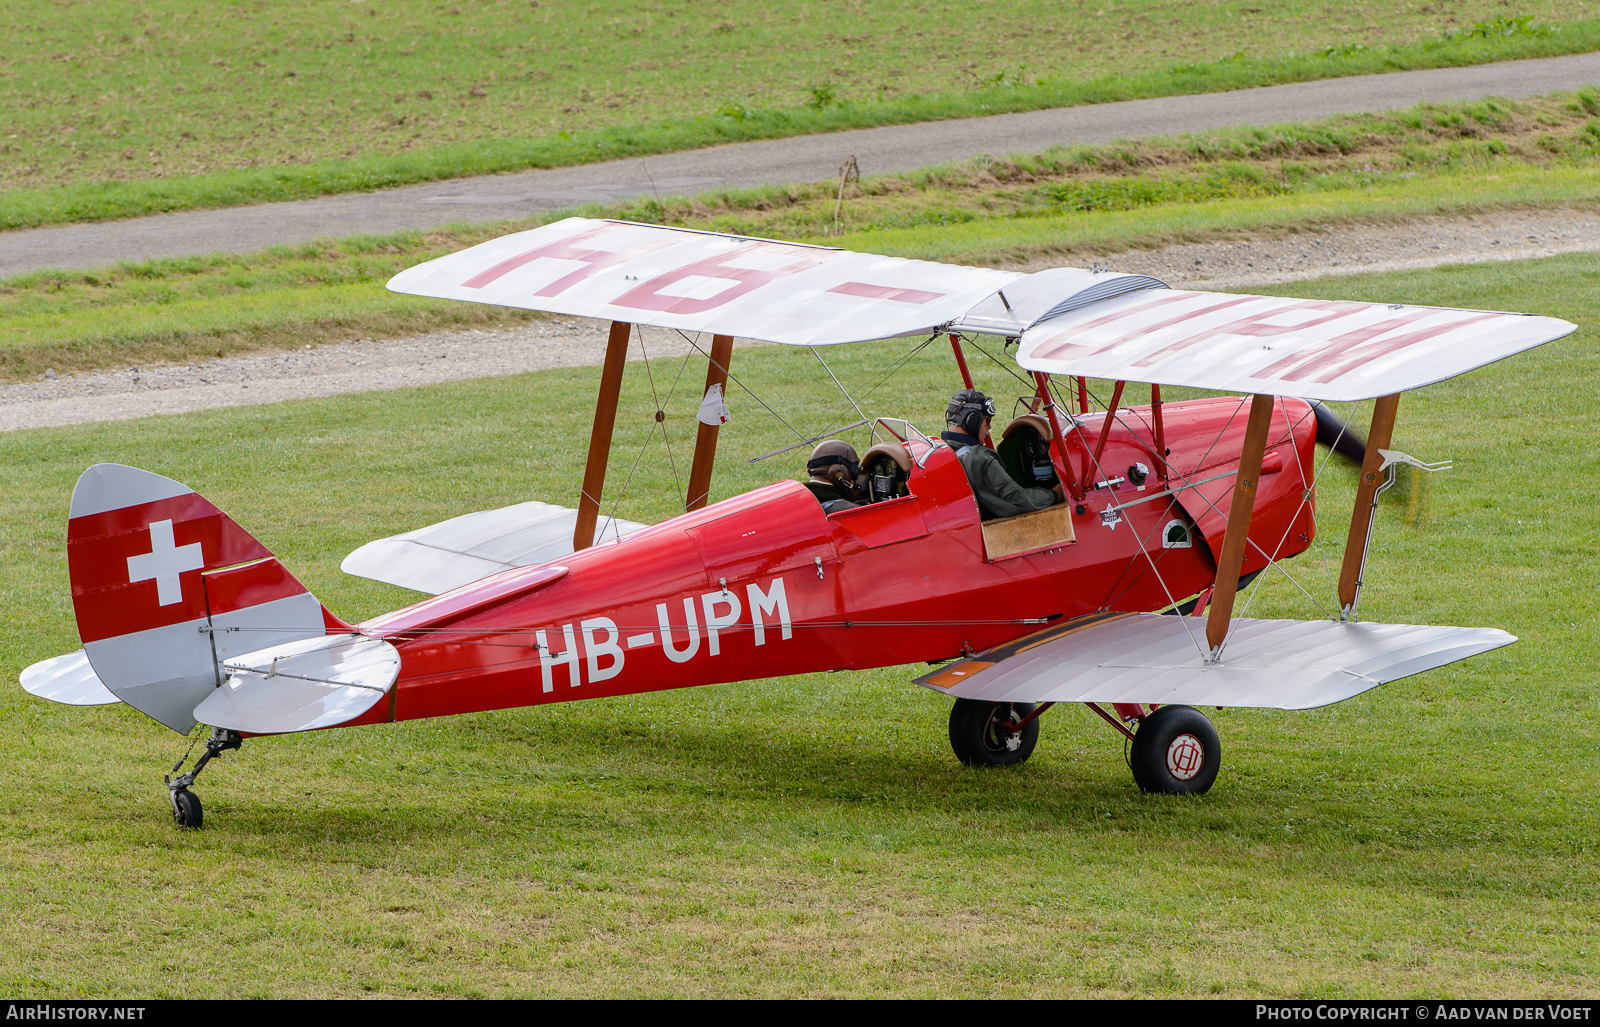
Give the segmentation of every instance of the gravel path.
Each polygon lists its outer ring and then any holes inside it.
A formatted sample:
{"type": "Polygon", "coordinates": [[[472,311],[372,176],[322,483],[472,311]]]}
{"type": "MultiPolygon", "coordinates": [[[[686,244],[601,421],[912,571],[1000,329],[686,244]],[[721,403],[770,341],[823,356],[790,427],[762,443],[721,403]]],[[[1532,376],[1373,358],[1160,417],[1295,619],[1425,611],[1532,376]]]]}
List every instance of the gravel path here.
{"type": "Polygon", "coordinates": [[[520,218],[590,202],[704,193],[713,189],[832,180],[845,157],[855,156],[863,175],[880,175],[978,155],[1038,152],[1056,144],[1091,143],[1320,118],[1337,114],[1410,107],[1418,102],[1541,95],[1600,81],[1600,53],[1351,77],[1210,94],[1156,98],[745,143],[584,166],[452,180],[367,193],[0,233],[0,278],[46,268],[92,268],[117,261],[220,252],[247,252],[324,237],[424,229],[457,222],[483,223],[520,218]]]}
{"type": "MultiPolygon", "coordinates": [[[[507,328],[441,332],[399,340],[369,340],[217,359],[186,366],[156,366],[87,373],[0,387],[0,431],[114,420],[434,384],[559,367],[598,365],[604,356],[606,325],[585,319],[559,319],[507,328]]],[[[1429,267],[1447,263],[1518,259],[1570,252],[1600,252],[1600,215],[1591,210],[1508,211],[1465,218],[1432,217],[1396,224],[1339,226],[1323,232],[1190,244],[1117,255],[1106,261],[1113,270],[1148,273],[1180,288],[1235,288],[1341,274],[1429,267]]]]}
{"type": "MultiPolygon", "coordinates": [[[[1424,217],[1397,224],[1343,226],[1316,233],[1307,232],[1179,245],[1151,251],[1131,251],[1108,259],[1113,270],[1149,274],[1177,287],[1237,289],[1337,275],[1425,268],[1451,263],[1472,263],[1540,257],[1563,253],[1600,251],[1600,213],[1592,210],[1546,209],[1496,212],[1466,217],[1424,217]]],[[[1039,270],[1054,264],[1042,263],[1026,269],[1039,270]]]]}

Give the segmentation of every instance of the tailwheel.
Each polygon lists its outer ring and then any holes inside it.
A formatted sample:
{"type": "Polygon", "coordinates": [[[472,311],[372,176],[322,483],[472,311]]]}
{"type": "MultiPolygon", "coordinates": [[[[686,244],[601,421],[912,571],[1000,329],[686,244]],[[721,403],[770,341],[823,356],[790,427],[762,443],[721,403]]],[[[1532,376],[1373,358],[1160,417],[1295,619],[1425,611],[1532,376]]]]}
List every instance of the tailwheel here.
{"type": "Polygon", "coordinates": [[[1181,705],[1161,706],[1143,719],[1131,742],[1130,764],[1136,783],[1144,792],[1174,794],[1202,794],[1212,786],[1220,767],[1221,757],[1219,737],[1212,723],[1196,709],[1181,705]]]}
{"type": "Polygon", "coordinates": [[[949,736],[952,748],[958,759],[970,766],[1005,766],[1021,764],[1030,756],[1036,745],[1039,732],[1038,719],[1028,719],[1035,708],[1032,703],[994,703],[957,698],[951,711],[949,722],[949,736]]]}
{"type": "Polygon", "coordinates": [[[175,822],[181,827],[199,829],[202,825],[203,811],[199,796],[185,788],[171,790],[171,798],[175,822]]]}
{"type": "MultiPolygon", "coordinates": [[[[169,774],[162,778],[167,787],[175,821],[181,827],[199,829],[202,824],[202,807],[198,796],[189,789],[205,766],[224,751],[240,749],[243,739],[239,732],[214,726],[205,744],[205,751],[195,763],[190,771],[174,778],[169,774]]],[[[172,767],[172,773],[176,773],[188,759],[187,753],[172,767]]]]}

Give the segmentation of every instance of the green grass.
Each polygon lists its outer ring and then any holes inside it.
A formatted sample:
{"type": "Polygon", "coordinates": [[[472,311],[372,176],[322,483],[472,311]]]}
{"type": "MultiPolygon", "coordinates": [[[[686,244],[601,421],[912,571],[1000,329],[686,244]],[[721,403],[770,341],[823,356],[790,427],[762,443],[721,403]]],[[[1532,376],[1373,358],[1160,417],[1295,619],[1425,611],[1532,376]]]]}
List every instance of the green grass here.
{"type": "MultiPolygon", "coordinates": [[[[1600,200],[1600,98],[1587,91],[1519,103],[1499,101],[1422,105],[1407,111],[1092,147],[1075,147],[1001,160],[979,160],[866,180],[847,197],[839,237],[832,234],[838,189],[827,183],[709,194],[700,197],[585,209],[583,213],[781,238],[810,238],[856,249],[964,263],[1008,263],[1049,257],[1068,264],[1128,249],[1249,232],[1319,231],[1331,223],[1526,206],[1590,206],[1600,200]]],[[[390,295],[381,284],[401,269],[507,232],[533,227],[534,221],[372,238],[329,240],[249,254],[170,259],[86,271],[34,273],[0,282],[0,376],[16,379],[95,367],[197,359],[247,349],[409,333],[460,324],[516,321],[532,316],[524,311],[390,295]]]]}
{"type": "Polygon", "coordinates": [[[1554,206],[1593,206],[1600,197],[1600,182],[1592,169],[1508,168],[1494,172],[1443,176],[1412,182],[1377,181],[1366,187],[1138,210],[1093,212],[1080,217],[977,221],[946,227],[923,227],[862,232],[848,238],[850,248],[887,254],[966,263],[1008,262],[1038,257],[1107,252],[1249,232],[1316,231],[1331,223],[1364,220],[1403,222],[1410,217],[1435,214],[1461,214],[1499,208],[1554,206]]]}
{"type": "MultiPolygon", "coordinates": [[[[1584,996],[1596,993],[1600,891],[1592,870],[1600,824],[1595,618],[1594,396],[1600,389],[1600,268],[1591,255],[1296,284],[1294,294],[1531,310],[1579,322],[1576,336],[1403,399],[1397,447],[1457,466],[1412,497],[1407,481],[1384,501],[1362,610],[1369,618],[1502,626],[1523,638],[1513,647],[1310,713],[1217,712],[1226,757],[1217,788],[1201,800],[1141,796],[1132,786],[1115,735],[1080,709],[1051,711],[1036,756],[1013,773],[960,768],[944,741],[945,701],[908,683],[916,669],[814,676],[250,742],[205,772],[206,830],[185,834],[167,824],[159,776],[181,752],[181,741],[127,708],[69,709],[0,689],[1,989],[20,996],[705,995],[738,996],[1584,996]]],[[[0,502],[0,676],[75,646],[64,563],[65,498],[84,465],[112,459],[175,475],[219,503],[275,551],[338,613],[361,618],[403,601],[400,590],[340,576],[337,561],[360,542],[459,513],[534,497],[568,503],[576,493],[597,368],[0,437],[9,488],[0,502]]],[[[854,418],[820,383],[810,353],[773,347],[739,351],[732,369],[806,432],[854,418]]],[[[608,492],[623,514],[652,519],[672,509],[673,479],[655,443],[627,489],[621,485],[652,421],[648,378],[630,366],[608,492]]],[[[735,389],[714,498],[798,471],[798,461],[745,465],[739,456],[782,445],[785,432],[735,389]]],[[[931,347],[873,397],[869,409],[935,420],[956,377],[946,351],[931,347]]],[[[836,348],[828,358],[854,390],[907,348],[905,343],[836,348]]],[[[1338,545],[1354,476],[1336,465],[1321,494],[1322,534],[1338,545]]],[[[680,466],[703,363],[693,362],[667,410],[680,466]]],[[[980,358],[980,384],[1003,398],[1020,389],[980,358]]],[[[651,369],[663,395],[678,371],[669,353],[651,369]]],[[[1257,599],[1252,614],[1288,608],[1283,589],[1257,599]]],[[[1316,583],[1321,557],[1310,553],[1290,566],[1316,583]]]]}
{"type": "Polygon", "coordinates": [[[787,0],[706,7],[680,0],[592,5],[497,3],[464,6],[307,0],[292,4],[149,2],[111,14],[80,2],[33,1],[8,7],[11,46],[0,87],[0,228],[121,217],[161,211],[263,202],[520,169],[569,165],[746,140],[1134,98],[1205,92],[1340,76],[1600,50],[1600,22],[1580,0],[1543,0],[1514,9],[1494,0],[1400,7],[1369,0],[1330,6],[1304,0],[1266,0],[1247,8],[1208,0],[1181,8],[1152,0],[1097,4],[937,2],[859,7],[847,0],[787,0]]]}

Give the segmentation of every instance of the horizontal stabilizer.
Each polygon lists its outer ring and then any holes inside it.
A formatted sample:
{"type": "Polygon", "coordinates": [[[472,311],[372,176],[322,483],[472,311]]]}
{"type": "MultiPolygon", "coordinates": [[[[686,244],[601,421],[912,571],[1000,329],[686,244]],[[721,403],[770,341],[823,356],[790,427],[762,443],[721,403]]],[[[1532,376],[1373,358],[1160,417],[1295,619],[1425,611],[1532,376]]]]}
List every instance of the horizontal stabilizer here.
{"type": "Polygon", "coordinates": [[[1206,664],[1202,620],[1153,614],[1111,614],[1068,623],[947,666],[917,679],[921,684],[957,697],[986,701],[1139,703],[1306,709],[1343,701],[1378,685],[1453,663],[1513,643],[1516,637],[1497,629],[1322,621],[1234,619],[1219,663],[1206,664]]]}
{"type": "Polygon", "coordinates": [[[195,708],[194,717],[202,723],[251,734],[287,733],[335,726],[357,717],[383,699],[397,678],[401,661],[397,650],[388,642],[355,634],[339,634],[287,643],[252,652],[226,662],[223,667],[231,676],[195,708]]]}
{"type": "Polygon", "coordinates": [[[90,665],[85,651],[79,650],[73,653],[52,658],[32,665],[25,669],[20,676],[22,687],[33,695],[68,705],[85,706],[116,704],[121,701],[103,683],[90,665]]]}
{"type": "MultiPolygon", "coordinates": [[[[544,563],[571,554],[578,510],[540,502],[528,502],[503,508],[467,514],[431,526],[370,542],[349,554],[340,565],[343,572],[436,595],[505,570],[544,563]]],[[[602,516],[596,530],[596,543],[610,542],[647,526],[602,516]]]]}

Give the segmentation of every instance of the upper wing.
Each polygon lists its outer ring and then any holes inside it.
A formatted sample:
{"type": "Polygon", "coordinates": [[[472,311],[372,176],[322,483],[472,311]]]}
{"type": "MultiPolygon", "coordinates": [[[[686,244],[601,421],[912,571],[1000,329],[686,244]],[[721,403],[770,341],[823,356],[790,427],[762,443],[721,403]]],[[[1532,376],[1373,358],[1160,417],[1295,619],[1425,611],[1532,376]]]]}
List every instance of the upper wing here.
{"type": "Polygon", "coordinates": [[[1376,686],[1486,652],[1517,641],[1514,635],[1492,628],[1436,627],[1355,622],[1234,619],[1220,662],[1208,665],[1202,653],[1204,624],[1181,617],[1152,614],[1100,614],[1058,626],[922,676],[917,682],[958,697],[987,701],[1148,703],[1307,709],[1342,701],[1376,686]]]}
{"type": "Polygon", "coordinates": [[[1008,283],[1024,276],[1010,272],[864,254],[838,249],[622,222],[573,218],[501,238],[405,270],[387,283],[391,291],[465,300],[800,345],[834,344],[929,332],[957,318],[1008,283]]]}
{"type": "Polygon", "coordinates": [[[1421,387],[1455,376],[1570,333],[1577,326],[1555,318],[1487,311],[1151,289],[1117,296],[1039,322],[1023,333],[1016,360],[1026,369],[1053,373],[1335,401],[1367,399],[1421,387]]]}
{"type": "Polygon", "coordinates": [[[1017,362],[1026,369],[1061,374],[1327,400],[1365,399],[1430,385],[1567,334],[1576,326],[1560,319],[1500,312],[1171,290],[1152,277],[1058,268],[1029,275],[653,225],[573,218],[493,240],[406,270],[388,282],[394,291],[800,345],[836,344],[947,330],[1020,337],[1017,362]]]}

